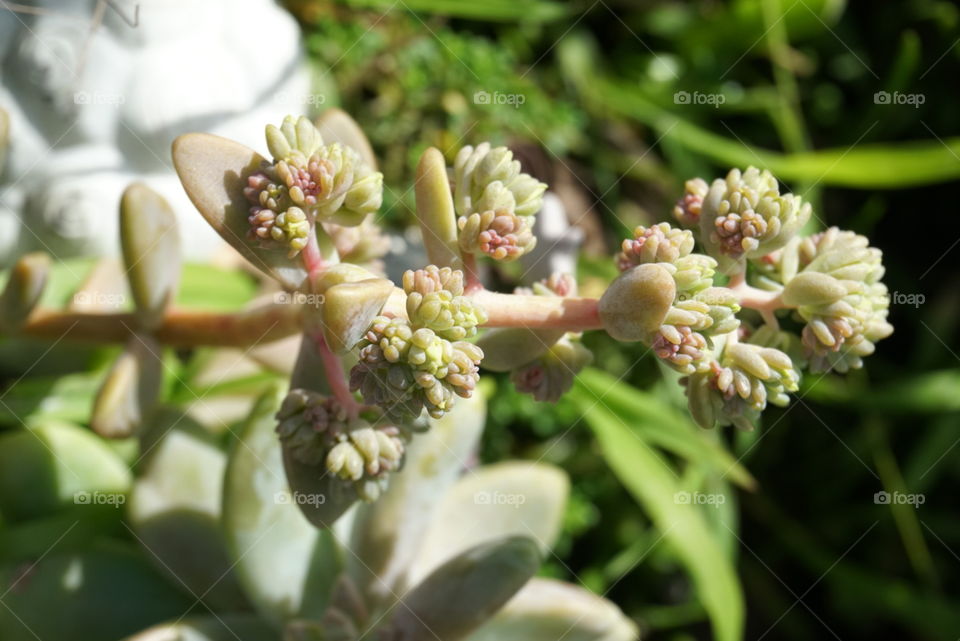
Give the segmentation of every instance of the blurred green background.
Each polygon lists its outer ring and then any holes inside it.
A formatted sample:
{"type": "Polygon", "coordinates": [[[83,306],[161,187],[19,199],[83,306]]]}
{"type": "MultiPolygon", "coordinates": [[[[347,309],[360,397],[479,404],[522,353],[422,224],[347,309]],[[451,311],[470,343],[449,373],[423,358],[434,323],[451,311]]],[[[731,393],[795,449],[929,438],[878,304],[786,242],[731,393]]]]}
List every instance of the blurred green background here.
{"type": "MultiPolygon", "coordinates": [[[[597,357],[569,396],[549,408],[515,392],[506,377],[485,374],[492,404],[481,459],[526,458],[554,463],[569,472],[574,486],[562,540],[543,572],[604,593],[640,624],[647,639],[737,639],[743,596],[746,639],[957,639],[960,635],[960,352],[957,285],[960,236],[954,190],[960,177],[960,8],[953,2],[926,0],[875,3],[822,0],[751,0],[678,2],[595,0],[287,0],[304,29],[320,107],[343,106],[370,136],[386,176],[385,223],[399,232],[411,222],[413,167],[422,150],[434,144],[449,154],[462,145],[487,140],[513,146],[530,172],[549,183],[584,236],[579,275],[583,294],[597,294],[615,272],[611,256],[633,226],[667,219],[686,178],[722,176],[732,166],[768,167],[786,187],[813,202],[817,227],[837,225],[865,235],[884,252],[894,332],[860,370],[845,376],[808,376],[788,409],[769,408],[755,433],[699,432],[686,417],[681,387],[638,345],[616,344],[597,332],[584,338],[597,357]],[[697,505],[692,519],[677,492],[723,496],[722,505],[697,505]],[[876,503],[880,491],[922,496],[921,505],[876,503]]],[[[113,351],[72,352],[69,364],[85,363],[91,373],[63,376],[6,362],[1,423],[12,428],[33,416],[85,422],[91,396],[113,351]]],[[[171,358],[167,402],[190,403],[190,388],[215,397],[247,394],[277,379],[261,372],[203,388],[204,350],[171,358]]],[[[244,276],[193,266],[185,274],[180,304],[234,308],[253,296],[254,284],[244,276]]],[[[13,560],[46,548],[43,532],[62,532],[69,515],[33,526],[0,530],[0,545],[13,560]]],[[[71,270],[59,269],[50,299],[69,297],[71,270]]],[[[105,519],[117,539],[130,538],[108,509],[105,519]]],[[[503,285],[513,285],[517,270],[492,274],[503,285]]]]}

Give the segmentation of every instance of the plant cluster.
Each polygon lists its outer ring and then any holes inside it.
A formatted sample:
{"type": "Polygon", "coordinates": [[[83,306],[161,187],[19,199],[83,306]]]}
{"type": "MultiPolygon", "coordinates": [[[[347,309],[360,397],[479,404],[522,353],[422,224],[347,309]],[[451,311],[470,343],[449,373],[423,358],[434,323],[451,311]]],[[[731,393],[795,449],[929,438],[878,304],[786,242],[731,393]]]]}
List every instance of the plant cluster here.
{"type": "MultiPolygon", "coordinates": [[[[252,264],[295,295],[234,314],[189,314],[170,307],[176,284],[177,245],[172,211],[145,186],[130,187],[121,208],[121,240],[136,310],[131,314],[68,314],[37,308],[50,262],[35,254],[19,261],[3,293],[3,330],[30,336],[54,336],[68,325],[79,337],[128,342],[98,393],[91,425],[104,436],[132,435],[158,395],[158,346],[244,345],[300,332],[303,344],[288,392],[272,418],[292,496],[323,497],[296,504],[312,524],[327,530],[359,500],[375,506],[404,472],[406,459],[462,401],[473,398],[482,369],[509,373],[516,389],[544,402],[562,398],[594,356],[580,340],[584,331],[601,330],[620,342],[642,342],[663,364],[681,374],[691,416],[704,428],[727,425],[752,430],[768,403],[786,405],[803,372],[858,369],[877,341],[891,334],[880,252],[863,237],[833,228],[807,236],[801,233],[812,214],[810,205],[781,189],[772,174],[751,167],[712,181],[691,179],[673,211],[676,222],[637,227],[613,259],[620,273],[599,299],[579,296],[575,275],[561,273],[510,294],[487,290],[479,277],[478,259],[513,262],[536,245],[533,224],[547,186],[523,171],[508,149],[484,144],[462,147],[449,162],[437,148],[425,151],[417,167],[416,211],[430,265],[406,271],[398,284],[384,277],[376,264],[383,245],[353,228],[373,229],[370,217],[382,206],[382,179],[363,133],[345,113],[332,110],[317,125],[301,116],[267,128],[268,158],[234,142],[206,134],[187,134],[174,142],[174,162],[187,194],[207,221],[252,264]]],[[[476,547],[423,577],[422,590],[431,597],[479,566],[520,563],[484,614],[452,614],[429,629],[451,627],[451,638],[461,638],[503,605],[536,569],[537,547],[509,536],[499,543],[476,547]]],[[[420,636],[424,623],[397,612],[382,628],[420,636]]],[[[344,629],[362,628],[367,616],[339,613],[355,620],[344,629]]]]}

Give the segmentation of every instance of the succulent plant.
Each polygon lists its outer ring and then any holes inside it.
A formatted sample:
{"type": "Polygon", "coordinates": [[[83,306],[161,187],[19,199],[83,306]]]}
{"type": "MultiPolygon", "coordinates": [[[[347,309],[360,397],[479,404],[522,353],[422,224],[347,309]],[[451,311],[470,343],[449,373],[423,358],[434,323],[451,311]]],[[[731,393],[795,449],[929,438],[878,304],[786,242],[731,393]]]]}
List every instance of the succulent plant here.
{"type": "MultiPolygon", "coordinates": [[[[483,144],[459,150],[451,167],[438,149],[427,149],[417,166],[417,215],[430,265],[405,272],[397,284],[345,259],[363,241],[336,239],[345,227],[365,226],[382,201],[382,182],[367,144],[348,115],[331,110],[318,123],[290,117],[266,131],[271,160],[239,144],[207,134],[182,135],[173,145],[173,160],[187,194],[211,226],[248,261],[286,291],[288,296],[235,313],[190,313],[170,307],[177,283],[178,243],[169,207],[143,186],[131,186],[121,204],[121,240],[135,312],[108,314],[61,313],[38,307],[46,278],[46,260],[33,254],[18,263],[3,293],[3,331],[35,337],[56,337],[68,326],[77,337],[127,344],[96,396],[92,424],[104,437],[128,436],[155,420],[163,346],[240,346],[300,334],[300,349],[283,402],[261,402],[225,472],[223,518],[233,523],[234,551],[261,533],[279,503],[267,504],[262,491],[291,492],[285,511],[304,515],[295,534],[306,548],[325,546],[330,559],[347,550],[343,567],[325,566],[322,588],[303,612],[268,592],[289,590],[238,560],[238,586],[222,591],[225,604],[245,597],[292,638],[365,638],[375,627],[383,638],[487,639],[524,631],[525,638],[547,638],[542,631],[561,618],[578,627],[573,612],[581,607],[595,639],[633,638],[634,630],[610,605],[568,587],[529,581],[552,534],[530,538],[502,513],[483,519],[484,528],[463,529],[481,503],[465,508],[461,494],[436,506],[442,526],[457,530],[437,539],[413,513],[448,490],[480,426],[463,427],[477,410],[480,368],[510,373],[516,387],[542,401],[558,401],[593,358],[580,339],[584,331],[602,330],[618,341],[642,341],[664,364],[681,373],[691,415],[703,428],[730,424],[750,430],[769,402],[783,406],[798,387],[801,371],[858,368],[876,341],[890,334],[880,252],[859,235],[832,229],[805,238],[798,235],[811,209],[791,194],[781,195],[771,174],[751,168],[714,181],[690,180],[674,213],[689,230],[665,224],[637,228],[614,261],[621,272],[599,299],[579,296],[573,276],[558,274],[510,294],[489,291],[480,280],[477,259],[510,260],[533,248],[532,223],[546,186],[524,172],[508,150],[483,144]],[[554,598],[567,605],[553,616],[543,613],[554,598]]],[[[508,486],[516,498],[557,482],[524,476],[524,486],[508,486]]],[[[141,496],[166,492],[167,482],[159,472],[145,487],[141,496]]],[[[280,543],[253,556],[269,567],[285,546],[280,543]]],[[[191,445],[185,457],[211,458],[202,442],[191,445]]],[[[138,501],[145,525],[157,505],[138,501]]],[[[376,260],[375,249],[356,250],[357,261],[376,260]]],[[[192,505],[203,498],[177,494],[174,504],[192,505]]],[[[527,524],[535,535],[555,521],[527,524]]],[[[555,475],[529,465],[524,475],[555,475]]],[[[536,500],[556,504],[557,492],[536,500]]],[[[512,478],[502,468],[491,480],[512,478]]],[[[144,536],[163,539],[144,525],[144,536]]]]}

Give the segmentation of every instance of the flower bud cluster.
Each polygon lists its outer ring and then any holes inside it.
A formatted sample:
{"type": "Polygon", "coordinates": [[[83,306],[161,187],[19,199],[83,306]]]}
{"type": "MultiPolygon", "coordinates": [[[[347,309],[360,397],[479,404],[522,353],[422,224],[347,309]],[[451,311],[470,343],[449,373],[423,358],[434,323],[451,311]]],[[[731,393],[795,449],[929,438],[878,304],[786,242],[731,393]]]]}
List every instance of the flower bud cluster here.
{"type": "Polygon", "coordinates": [[[490,143],[482,143],[475,148],[469,145],[462,148],[456,156],[453,169],[453,191],[455,208],[458,215],[459,241],[462,250],[471,253],[483,253],[497,260],[513,260],[532,250],[537,242],[532,230],[535,214],[539,211],[546,186],[521,170],[519,161],[513,159],[512,152],[504,147],[491,148],[490,143]]]}
{"type": "Polygon", "coordinates": [[[890,335],[894,329],[887,320],[889,301],[888,289],[880,280],[884,273],[881,251],[870,246],[867,238],[848,231],[842,231],[834,227],[804,239],[795,246],[797,256],[794,260],[800,271],[786,283],[783,294],[784,301],[795,306],[797,315],[806,323],[801,332],[802,341],[811,371],[818,372],[833,370],[844,372],[862,367],[862,358],[875,351],[875,342],[890,335]]]}
{"type": "Polygon", "coordinates": [[[741,429],[752,429],[768,402],[783,406],[789,402],[788,392],[797,391],[800,376],[789,356],[779,349],[748,343],[739,343],[731,340],[726,344],[718,361],[713,361],[709,369],[697,372],[683,379],[691,414],[697,423],[705,428],[732,424],[741,429]]]}
{"type": "Polygon", "coordinates": [[[641,264],[657,263],[673,276],[676,292],[675,297],[660,326],[647,340],[656,355],[675,370],[688,375],[708,368],[711,361],[708,348],[710,336],[729,333],[740,325],[736,315],[740,308],[736,295],[730,289],[712,286],[717,262],[709,256],[691,253],[694,247],[694,237],[692,231],[673,228],[667,222],[650,227],[637,226],[633,239],[624,240],[617,262],[621,272],[641,264]]]}
{"type": "Polygon", "coordinates": [[[370,501],[375,500],[386,481],[387,475],[401,466],[408,435],[395,425],[372,425],[362,418],[351,416],[336,399],[319,393],[302,389],[293,389],[286,396],[276,416],[278,421],[277,432],[285,447],[297,461],[310,466],[323,464],[329,473],[352,484],[360,497],[370,501]]]}
{"type": "Polygon", "coordinates": [[[461,340],[475,335],[477,326],[485,322],[487,318],[486,312],[468,297],[463,296],[463,272],[446,267],[441,269],[431,265],[424,269],[405,272],[402,279],[403,288],[407,294],[406,309],[412,326],[429,328],[442,338],[449,340],[461,340]]]}
{"type": "Polygon", "coordinates": [[[677,202],[673,210],[674,217],[683,227],[698,227],[703,201],[709,190],[709,186],[706,181],[700,178],[695,178],[686,181],[684,188],[684,194],[677,202]]]}
{"type": "Polygon", "coordinates": [[[731,170],[725,178],[714,181],[702,202],[699,216],[700,238],[708,254],[716,258],[724,269],[737,265],[745,258],[758,258],[784,246],[808,220],[811,214],[811,206],[792,194],[781,194],[776,180],[770,172],[752,167],[741,173],[738,169],[731,170]]]}
{"type": "Polygon", "coordinates": [[[463,296],[463,275],[460,271],[430,266],[422,270],[404,273],[403,284],[408,296],[407,310],[410,319],[376,317],[360,343],[359,361],[350,372],[350,390],[361,392],[365,402],[379,406],[389,416],[402,420],[418,417],[424,409],[434,418],[439,418],[452,408],[457,397],[470,397],[479,379],[479,366],[484,352],[477,346],[459,339],[475,334],[477,326],[486,320],[486,314],[468,298],[463,296]]]}
{"type": "Polygon", "coordinates": [[[298,119],[288,116],[279,128],[271,125],[267,127],[267,142],[274,159],[248,177],[244,194],[251,205],[249,214],[250,236],[268,247],[285,247],[293,258],[305,246],[307,233],[316,220],[349,226],[358,225],[370,214],[378,210],[382,202],[382,174],[372,170],[352,148],[336,143],[325,145],[317,128],[305,116],[298,119]]]}

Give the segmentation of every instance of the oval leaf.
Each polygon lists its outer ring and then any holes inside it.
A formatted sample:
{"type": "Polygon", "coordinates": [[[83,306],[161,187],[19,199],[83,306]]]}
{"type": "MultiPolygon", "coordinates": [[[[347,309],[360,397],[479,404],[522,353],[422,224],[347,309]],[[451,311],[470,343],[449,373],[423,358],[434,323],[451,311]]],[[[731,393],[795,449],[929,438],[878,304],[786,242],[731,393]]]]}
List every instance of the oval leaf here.
{"type": "Polygon", "coordinates": [[[99,497],[109,497],[115,506],[123,501],[131,483],[131,473],[115,452],[89,431],[67,423],[47,422],[24,430],[3,434],[0,438],[0,512],[6,520],[20,520],[53,513],[64,507],[76,505],[93,508],[104,504],[99,497]]]}
{"type": "Polygon", "coordinates": [[[318,619],[322,616],[340,567],[339,551],[330,533],[316,528],[308,522],[294,504],[315,498],[299,494],[291,495],[284,474],[280,442],[275,432],[276,421],[274,415],[281,402],[276,392],[268,392],[258,400],[241,430],[230,454],[226,472],[223,499],[223,523],[228,545],[234,559],[237,576],[257,610],[277,624],[299,617],[318,619]]]}
{"type": "Polygon", "coordinates": [[[531,362],[548,351],[566,332],[561,329],[547,329],[533,330],[521,328],[496,328],[485,331],[476,342],[485,353],[481,364],[484,369],[496,372],[506,372],[531,362]]]}
{"type": "Polygon", "coordinates": [[[163,365],[159,354],[161,347],[149,336],[134,336],[112,366],[96,395],[90,420],[91,428],[105,438],[123,438],[132,435],[153,408],[159,395],[163,374],[163,365]]]}
{"type": "Polygon", "coordinates": [[[212,607],[238,609],[247,603],[237,583],[220,529],[220,509],[226,457],[201,427],[181,413],[171,410],[160,411],[150,427],[153,437],[160,435],[147,452],[142,474],[135,482],[128,511],[128,517],[138,540],[147,551],[147,557],[172,578],[173,584],[212,607]]]}
{"type": "Polygon", "coordinates": [[[475,546],[445,563],[427,577],[415,588],[401,598],[388,625],[405,641],[428,641],[438,639],[453,641],[462,638],[484,623],[515,595],[538,569],[541,561],[537,543],[525,537],[509,537],[475,546]]]}
{"type": "Polygon", "coordinates": [[[361,157],[375,172],[378,168],[375,155],[368,139],[360,127],[352,117],[344,111],[338,108],[328,108],[316,120],[316,126],[320,132],[325,144],[336,142],[349,147],[360,153],[361,157]]]}
{"type": "Polygon", "coordinates": [[[257,268],[277,280],[287,289],[297,290],[306,279],[306,272],[298,260],[287,258],[286,251],[263,249],[246,239],[248,229],[247,214],[249,206],[243,192],[247,177],[265,161],[261,155],[239,143],[211,134],[193,133],[179,136],[173,143],[173,161],[179,177],[190,199],[210,225],[231,245],[257,268]]]}
{"type": "Polygon", "coordinates": [[[162,323],[165,311],[174,297],[180,274],[181,253],[176,217],[171,207],[160,195],[142,183],[133,183],[122,194],[120,209],[120,238],[125,267],[138,318],[143,328],[154,329],[162,323]]]}
{"type": "Polygon", "coordinates": [[[451,412],[438,420],[431,420],[431,427],[426,433],[416,435],[407,448],[403,469],[392,475],[387,491],[375,503],[359,505],[348,545],[354,553],[346,557],[348,569],[356,582],[371,598],[385,602],[394,598],[396,592],[402,589],[412,561],[422,546],[425,533],[440,497],[467,468],[485,424],[486,400],[477,392],[470,399],[459,399],[451,412]]]}
{"type": "Polygon", "coordinates": [[[193,600],[178,591],[156,572],[137,550],[114,544],[98,543],[93,548],[74,553],[63,553],[55,549],[30,565],[28,574],[24,575],[24,564],[0,566],[0,580],[9,588],[4,596],[4,607],[0,609],[0,637],[6,641],[77,641],[109,641],[125,637],[159,620],[170,619],[180,616],[191,607],[193,600]]]}
{"type": "Polygon", "coordinates": [[[560,638],[566,641],[636,641],[640,636],[636,625],[622,613],[616,605],[580,587],[554,580],[533,578],[490,620],[468,637],[468,641],[499,641],[505,639],[522,639],[526,641],[555,641],[560,638]]]}
{"type": "Polygon", "coordinates": [[[481,467],[466,474],[443,496],[426,532],[420,553],[411,568],[410,581],[415,583],[446,561],[467,549],[481,543],[513,535],[528,537],[536,541],[542,554],[547,552],[559,534],[569,491],[569,480],[563,471],[550,465],[524,462],[506,462],[481,467]]]}
{"type": "Polygon", "coordinates": [[[27,318],[40,301],[48,280],[50,268],[50,257],[41,251],[22,256],[14,265],[0,297],[0,328],[6,331],[15,331],[27,318]]]}

